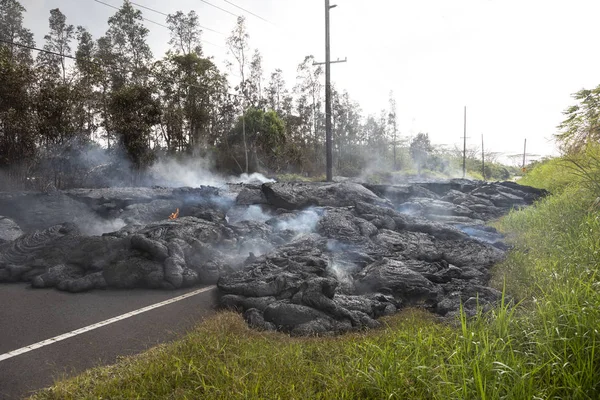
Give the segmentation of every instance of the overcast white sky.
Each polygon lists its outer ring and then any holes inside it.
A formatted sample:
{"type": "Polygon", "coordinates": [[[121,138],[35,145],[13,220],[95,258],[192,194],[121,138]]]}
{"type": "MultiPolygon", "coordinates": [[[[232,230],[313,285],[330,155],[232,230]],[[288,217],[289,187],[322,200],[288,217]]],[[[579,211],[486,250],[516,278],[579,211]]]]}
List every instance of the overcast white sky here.
{"type": "MultiPolygon", "coordinates": [[[[338,88],[347,90],[353,99],[359,102],[365,114],[379,114],[379,110],[388,106],[388,93],[393,90],[397,100],[400,132],[407,136],[426,131],[435,144],[462,145],[463,127],[463,107],[467,106],[467,133],[469,145],[479,146],[483,133],[487,149],[509,155],[523,152],[523,141],[526,137],[528,152],[542,155],[557,154],[552,136],[563,117],[562,111],[573,103],[570,95],[582,88],[591,88],[600,84],[597,19],[600,14],[600,1],[590,0],[330,0],[339,6],[331,10],[331,35],[332,59],[348,57],[348,63],[332,65],[332,79],[338,88]]],[[[297,65],[310,53],[320,60],[324,60],[324,0],[229,0],[234,3],[264,18],[267,22],[247,14],[223,0],[206,0],[235,14],[247,15],[251,46],[263,53],[266,78],[276,68],[282,68],[289,87],[294,85],[297,65]]],[[[92,0],[20,0],[27,9],[25,25],[34,31],[36,42],[40,46],[48,27],[49,10],[58,7],[67,17],[68,23],[86,26],[97,39],[107,30],[107,19],[116,11],[92,0]]],[[[167,13],[194,10],[199,14],[201,24],[226,35],[205,31],[202,38],[218,46],[205,44],[205,55],[214,56],[220,66],[228,56],[225,46],[226,36],[234,26],[236,17],[198,0],[137,0],[133,2],[167,13]]],[[[160,57],[167,49],[168,30],[147,22],[150,33],[149,40],[155,57],[160,57]]],[[[164,16],[143,9],[144,17],[164,24],[164,16]]],[[[102,0],[119,7],[121,0],[102,0]]]]}

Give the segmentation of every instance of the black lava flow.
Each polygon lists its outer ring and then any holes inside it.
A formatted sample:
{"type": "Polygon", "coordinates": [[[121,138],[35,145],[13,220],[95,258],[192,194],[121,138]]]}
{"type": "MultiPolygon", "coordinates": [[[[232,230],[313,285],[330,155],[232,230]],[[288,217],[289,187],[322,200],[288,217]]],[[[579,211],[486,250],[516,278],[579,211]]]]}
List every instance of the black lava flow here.
{"type": "Polygon", "coordinates": [[[237,310],[254,329],[285,331],[293,335],[332,334],[379,326],[378,318],[410,305],[423,307],[443,317],[456,317],[461,305],[468,315],[473,315],[479,306],[487,310],[499,302],[502,293],[488,286],[490,267],[502,260],[508,250],[500,235],[485,223],[506,214],[511,209],[525,207],[545,195],[544,191],[507,182],[488,183],[464,180],[397,185],[358,184],[354,182],[233,184],[217,188],[130,188],[76,189],[46,193],[24,192],[0,193],[0,282],[30,282],[33,287],[78,292],[108,288],[128,289],[137,287],[171,289],[217,283],[221,307],[237,310]],[[167,218],[179,208],[179,218],[167,218]]]}

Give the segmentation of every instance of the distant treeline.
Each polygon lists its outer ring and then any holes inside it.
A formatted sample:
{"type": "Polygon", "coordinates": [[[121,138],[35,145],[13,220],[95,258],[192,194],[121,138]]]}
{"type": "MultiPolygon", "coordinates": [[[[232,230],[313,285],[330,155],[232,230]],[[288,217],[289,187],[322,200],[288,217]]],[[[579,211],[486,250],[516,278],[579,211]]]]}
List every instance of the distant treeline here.
{"type": "MultiPolygon", "coordinates": [[[[219,69],[203,51],[198,17],[194,11],[170,13],[165,22],[170,31],[169,49],[160,60],[154,57],[147,41],[149,30],[144,26],[142,13],[127,0],[108,20],[108,29],[103,37],[95,38],[83,27],[68,24],[66,16],[57,8],[50,11],[48,32],[42,45],[36,48],[31,30],[23,26],[24,7],[16,0],[0,0],[0,168],[5,182],[49,184],[59,187],[74,185],[88,150],[101,148],[108,156],[124,156],[133,171],[143,172],[160,154],[176,157],[204,157],[212,161],[216,170],[226,173],[255,172],[290,173],[313,177],[324,172],[324,91],[322,67],[313,65],[314,56],[308,56],[298,65],[296,82],[291,87],[284,81],[281,69],[265,74],[260,51],[251,50],[244,17],[239,17],[226,42],[231,58],[230,74],[219,69]]],[[[426,168],[446,172],[459,169],[460,155],[458,151],[436,149],[418,135],[410,141],[397,130],[395,100],[390,93],[390,107],[376,116],[364,116],[359,106],[348,94],[333,88],[332,103],[335,175],[355,176],[368,169],[393,170],[426,168]]]]}

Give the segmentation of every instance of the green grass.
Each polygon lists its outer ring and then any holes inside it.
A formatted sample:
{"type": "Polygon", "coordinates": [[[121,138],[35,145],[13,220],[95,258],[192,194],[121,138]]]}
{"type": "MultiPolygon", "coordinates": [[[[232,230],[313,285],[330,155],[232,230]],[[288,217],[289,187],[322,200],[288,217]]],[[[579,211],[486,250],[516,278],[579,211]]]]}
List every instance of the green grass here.
{"type": "Polygon", "coordinates": [[[578,185],[581,180],[573,171],[568,162],[562,158],[552,158],[540,162],[527,172],[523,178],[519,182],[520,184],[549,190],[552,194],[560,194],[568,187],[574,185],[578,185]]]}
{"type": "Polygon", "coordinates": [[[160,346],[138,356],[123,359],[115,365],[91,370],[73,379],[59,382],[53,387],[35,395],[34,399],[131,399],[214,399],[486,399],[598,399],[600,395],[600,280],[597,272],[600,261],[600,215],[589,208],[594,195],[571,184],[559,194],[542,200],[534,207],[510,213],[496,225],[506,233],[514,249],[503,263],[494,268],[492,284],[504,290],[507,297],[496,309],[467,320],[463,315],[454,323],[444,323],[423,310],[409,309],[384,320],[385,328],[337,337],[294,338],[278,333],[263,333],[249,330],[238,314],[221,313],[203,323],[181,341],[160,346]]]}

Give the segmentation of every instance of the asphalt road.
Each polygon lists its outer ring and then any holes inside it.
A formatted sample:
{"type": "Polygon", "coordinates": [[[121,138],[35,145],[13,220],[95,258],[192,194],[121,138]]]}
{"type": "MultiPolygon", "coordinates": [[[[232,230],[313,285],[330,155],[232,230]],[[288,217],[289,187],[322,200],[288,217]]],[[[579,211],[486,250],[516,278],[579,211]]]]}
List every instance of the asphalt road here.
{"type": "MultiPolygon", "coordinates": [[[[212,312],[216,303],[216,290],[209,290],[181,300],[25,353],[0,361],[0,400],[20,399],[29,395],[34,391],[51,385],[54,380],[74,375],[92,367],[114,363],[117,357],[139,353],[157,344],[178,338],[212,312]]],[[[25,284],[1,284],[0,289],[0,355],[133,311],[201,289],[197,288],[173,291],[145,290],[118,291],[114,290],[94,291],[88,293],[72,294],[50,289],[33,289],[25,284]]]]}

